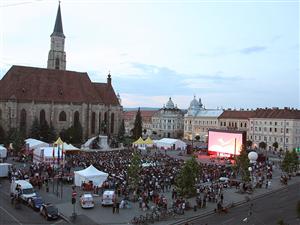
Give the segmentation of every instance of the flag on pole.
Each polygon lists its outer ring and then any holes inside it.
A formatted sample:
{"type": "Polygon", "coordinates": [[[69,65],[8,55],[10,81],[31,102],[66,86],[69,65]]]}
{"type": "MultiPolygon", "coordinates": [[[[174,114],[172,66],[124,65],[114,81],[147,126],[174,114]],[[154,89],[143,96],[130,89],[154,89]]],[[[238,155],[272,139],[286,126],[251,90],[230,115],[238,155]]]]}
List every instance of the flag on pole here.
{"type": "Polygon", "coordinates": [[[57,155],[57,162],[59,166],[60,158],[60,149],[58,144],[57,146],[57,150],[58,148],[57,155]]]}
{"type": "Polygon", "coordinates": [[[62,154],[63,164],[63,168],[65,164],[65,155],[64,148],[64,144],[62,144],[62,154]]]}

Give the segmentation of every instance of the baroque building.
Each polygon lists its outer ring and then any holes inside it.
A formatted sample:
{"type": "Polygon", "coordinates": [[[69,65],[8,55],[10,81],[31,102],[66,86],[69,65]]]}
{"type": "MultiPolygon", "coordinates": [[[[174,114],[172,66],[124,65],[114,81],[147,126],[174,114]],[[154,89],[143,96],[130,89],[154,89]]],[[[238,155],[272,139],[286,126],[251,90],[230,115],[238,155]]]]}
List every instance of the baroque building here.
{"type": "Polygon", "coordinates": [[[197,100],[195,96],[194,95],[194,99],[191,102],[187,112],[184,116],[184,139],[191,140],[195,140],[198,135],[201,142],[206,142],[207,140],[208,134],[208,130],[210,129],[214,129],[218,128],[218,117],[222,114],[223,110],[219,109],[206,109],[203,105],[201,101],[201,99],[197,100]]]}
{"type": "Polygon", "coordinates": [[[182,138],[183,136],[183,115],[184,115],[183,111],[177,108],[170,97],[168,101],[165,106],[157,111],[152,117],[152,131],[154,135],[156,135],[161,138],[163,137],[170,138],[182,138]]]}
{"type": "Polygon", "coordinates": [[[47,68],[28,67],[15,65],[12,66],[0,81],[0,122],[3,128],[7,131],[12,128],[23,129],[28,135],[31,125],[36,117],[40,122],[46,121],[54,127],[58,134],[62,129],[67,129],[75,123],[80,122],[83,128],[84,139],[102,133],[106,134],[110,136],[117,135],[122,118],[122,107],[118,98],[113,90],[111,75],[108,74],[106,83],[98,83],[92,82],[86,72],[78,72],[66,70],[66,54],[64,50],[65,38],[63,30],[60,5],[59,4],[54,29],[51,35],[51,47],[48,55],[47,68]]]}

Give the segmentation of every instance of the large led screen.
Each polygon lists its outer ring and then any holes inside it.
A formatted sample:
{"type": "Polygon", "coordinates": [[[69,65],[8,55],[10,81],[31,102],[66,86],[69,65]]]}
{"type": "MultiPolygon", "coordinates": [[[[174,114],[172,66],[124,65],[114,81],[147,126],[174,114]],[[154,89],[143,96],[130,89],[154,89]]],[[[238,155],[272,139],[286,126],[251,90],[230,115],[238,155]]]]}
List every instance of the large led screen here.
{"type": "Polygon", "coordinates": [[[208,134],[208,150],[212,152],[228,154],[235,155],[239,155],[240,153],[243,142],[243,132],[236,132],[216,131],[209,131],[208,134]]]}

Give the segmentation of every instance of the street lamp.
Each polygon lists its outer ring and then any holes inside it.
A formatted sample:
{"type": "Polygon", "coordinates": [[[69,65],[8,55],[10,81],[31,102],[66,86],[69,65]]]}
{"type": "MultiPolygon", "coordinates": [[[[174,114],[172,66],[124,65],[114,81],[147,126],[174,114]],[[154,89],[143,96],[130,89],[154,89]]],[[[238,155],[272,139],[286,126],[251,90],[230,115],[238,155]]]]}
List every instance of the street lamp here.
{"type": "Polygon", "coordinates": [[[251,166],[248,169],[249,173],[250,171],[251,177],[251,181],[252,187],[254,183],[253,181],[254,165],[255,165],[258,157],[258,154],[256,152],[252,151],[248,153],[248,158],[250,161],[251,166]]]}

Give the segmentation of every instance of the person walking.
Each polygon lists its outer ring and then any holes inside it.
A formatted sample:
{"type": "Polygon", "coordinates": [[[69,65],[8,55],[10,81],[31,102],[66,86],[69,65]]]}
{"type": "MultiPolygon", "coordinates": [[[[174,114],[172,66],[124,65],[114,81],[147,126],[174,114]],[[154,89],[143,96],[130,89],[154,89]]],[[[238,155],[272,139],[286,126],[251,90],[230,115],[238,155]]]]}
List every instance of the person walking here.
{"type": "Polygon", "coordinates": [[[113,200],[113,205],[112,209],[113,211],[113,215],[116,211],[116,199],[113,200]]]}
{"type": "Polygon", "coordinates": [[[115,201],[116,203],[116,208],[115,206],[116,213],[119,213],[120,203],[118,198],[117,196],[115,201]]]}

